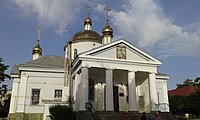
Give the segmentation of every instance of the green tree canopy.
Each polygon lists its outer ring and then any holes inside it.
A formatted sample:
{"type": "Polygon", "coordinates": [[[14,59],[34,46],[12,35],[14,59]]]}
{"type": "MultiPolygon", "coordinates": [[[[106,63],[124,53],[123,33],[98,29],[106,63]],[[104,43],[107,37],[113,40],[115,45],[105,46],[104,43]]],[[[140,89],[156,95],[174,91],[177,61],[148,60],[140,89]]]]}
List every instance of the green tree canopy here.
{"type": "Polygon", "coordinates": [[[177,86],[177,88],[181,88],[187,86],[196,86],[200,87],[200,77],[196,77],[195,79],[187,79],[181,84],[176,84],[177,86]]]}
{"type": "MultiPolygon", "coordinates": [[[[0,83],[4,82],[6,79],[6,78],[11,79],[10,75],[6,74],[5,72],[8,68],[9,66],[4,64],[3,61],[3,60],[0,56],[0,83]]],[[[0,95],[5,95],[7,91],[7,85],[4,85],[0,86],[0,95]]]]}
{"type": "Polygon", "coordinates": [[[6,74],[5,72],[8,68],[9,66],[4,64],[3,61],[3,60],[0,56],[0,83],[5,81],[6,78],[11,79],[10,75],[6,74]]]}

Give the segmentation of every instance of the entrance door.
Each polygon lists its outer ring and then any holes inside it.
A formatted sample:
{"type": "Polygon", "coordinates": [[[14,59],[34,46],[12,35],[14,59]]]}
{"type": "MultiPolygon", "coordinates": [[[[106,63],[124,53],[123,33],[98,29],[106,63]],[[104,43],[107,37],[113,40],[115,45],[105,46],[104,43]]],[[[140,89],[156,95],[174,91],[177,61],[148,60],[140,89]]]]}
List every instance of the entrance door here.
{"type": "Polygon", "coordinates": [[[114,110],[115,112],[119,112],[119,95],[118,86],[113,86],[113,92],[114,106],[114,110]]]}

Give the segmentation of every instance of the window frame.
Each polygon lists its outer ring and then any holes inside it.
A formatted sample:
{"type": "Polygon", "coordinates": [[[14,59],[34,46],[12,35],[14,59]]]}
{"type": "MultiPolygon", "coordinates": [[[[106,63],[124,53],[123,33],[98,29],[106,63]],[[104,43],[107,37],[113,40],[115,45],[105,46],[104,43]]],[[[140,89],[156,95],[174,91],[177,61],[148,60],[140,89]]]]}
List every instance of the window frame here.
{"type": "Polygon", "coordinates": [[[39,105],[40,103],[40,95],[41,89],[36,88],[32,88],[31,93],[31,105],[35,106],[33,105],[39,105]]]}
{"type": "Polygon", "coordinates": [[[54,99],[62,99],[62,95],[63,93],[62,89],[55,89],[54,92],[54,99]],[[56,91],[58,91],[57,95],[56,92],[56,91]],[[61,91],[61,95],[60,93],[61,91]]]}

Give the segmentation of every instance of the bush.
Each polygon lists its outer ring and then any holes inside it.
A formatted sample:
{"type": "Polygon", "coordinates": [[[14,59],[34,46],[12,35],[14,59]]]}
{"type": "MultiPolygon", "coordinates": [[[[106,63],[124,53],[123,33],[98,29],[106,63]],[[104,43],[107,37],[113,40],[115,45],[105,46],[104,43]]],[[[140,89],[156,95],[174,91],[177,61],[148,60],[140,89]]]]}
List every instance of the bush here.
{"type": "Polygon", "coordinates": [[[55,106],[51,106],[49,109],[50,115],[51,120],[72,120],[73,116],[73,112],[71,108],[69,106],[63,105],[53,105],[55,106]]]}

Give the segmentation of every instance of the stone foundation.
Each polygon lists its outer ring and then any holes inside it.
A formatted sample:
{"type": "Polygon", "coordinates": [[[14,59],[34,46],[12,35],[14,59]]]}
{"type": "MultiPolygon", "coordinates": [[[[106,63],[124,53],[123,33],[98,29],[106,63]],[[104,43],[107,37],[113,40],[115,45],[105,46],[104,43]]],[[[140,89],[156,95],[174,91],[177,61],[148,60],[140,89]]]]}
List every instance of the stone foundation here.
{"type": "Polygon", "coordinates": [[[41,113],[9,113],[7,119],[8,120],[43,120],[43,114],[41,113]]]}

